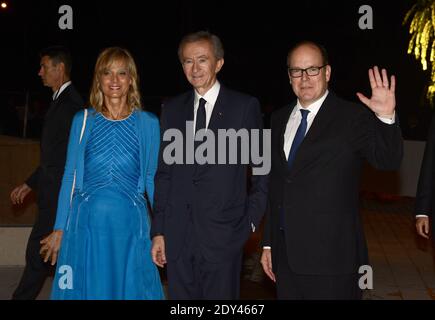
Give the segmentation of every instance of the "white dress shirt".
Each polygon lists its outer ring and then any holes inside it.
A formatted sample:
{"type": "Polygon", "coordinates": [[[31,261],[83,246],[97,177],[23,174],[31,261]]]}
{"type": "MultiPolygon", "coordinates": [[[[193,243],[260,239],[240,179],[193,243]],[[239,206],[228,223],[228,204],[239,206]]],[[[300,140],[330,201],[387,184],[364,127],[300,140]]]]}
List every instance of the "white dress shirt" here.
{"type": "Polygon", "coordinates": [[[53,93],[53,97],[52,95],[53,100],[56,100],[61,93],[70,85],[71,85],[71,81],[67,81],[69,82],[65,82],[57,91],[53,93]]]}
{"type": "Polygon", "coordinates": [[[193,128],[193,132],[195,132],[196,122],[196,116],[199,105],[199,101],[201,97],[202,98],[206,100],[205,108],[206,116],[206,125],[205,127],[207,130],[213,110],[215,104],[219,94],[220,88],[220,84],[217,80],[214,84],[203,96],[199,95],[197,91],[195,89],[194,108],[194,115],[193,128]]]}
{"type": "Polygon", "coordinates": [[[284,150],[287,160],[288,158],[293,141],[302,118],[301,112],[298,110],[302,109],[308,110],[309,112],[307,116],[307,128],[306,132],[307,134],[312,124],[314,119],[328,94],[328,89],[322,97],[304,109],[298,99],[296,107],[293,110],[289,118],[284,135],[284,150]]]}

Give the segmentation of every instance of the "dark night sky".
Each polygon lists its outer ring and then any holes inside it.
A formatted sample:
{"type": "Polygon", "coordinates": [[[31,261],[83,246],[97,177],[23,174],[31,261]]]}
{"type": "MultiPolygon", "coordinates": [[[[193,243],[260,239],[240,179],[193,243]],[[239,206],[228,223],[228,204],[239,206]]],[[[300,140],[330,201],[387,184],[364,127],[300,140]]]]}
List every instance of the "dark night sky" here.
{"type": "Polygon", "coordinates": [[[145,1],[132,0],[110,1],[59,1],[53,0],[27,1],[9,0],[11,7],[9,11],[0,13],[1,59],[2,63],[1,92],[30,90],[50,93],[42,85],[37,74],[39,65],[38,50],[48,45],[59,44],[67,45],[73,53],[73,80],[83,95],[87,96],[96,57],[101,49],[108,46],[119,45],[128,48],[133,54],[139,67],[143,96],[172,96],[186,90],[188,86],[178,62],[176,51],[180,38],[187,32],[206,29],[220,36],[225,46],[225,65],[219,77],[222,82],[231,87],[257,96],[263,105],[270,104],[277,108],[294,99],[286,74],[286,56],[288,48],[297,41],[307,39],[319,41],[328,49],[333,70],[330,88],[347,99],[356,101],[355,91],[361,91],[369,95],[367,69],[374,64],[384,67],[397,76],[397,107],[405,138],[412,139],[424,139],[432,111],[424,100],[424,86],[429,74],[422,71],[418,61],[406,54],[409,39],[408,26],[402,26],[403,16],[415,1],[410,0],[390,1],[343,0],[327,1],[313,0],[297,1],[221,1],[211,2],[187,0],[165,1],[145,1]],[[59,7],[63,4],[71,4],[74,14],[74,29],[65,31],[58,29],[59,7]],[[372,5],[374,17],[374,30],[360,30],[358,26],[359,15],[358,8],[365,4],[372,5]]]}

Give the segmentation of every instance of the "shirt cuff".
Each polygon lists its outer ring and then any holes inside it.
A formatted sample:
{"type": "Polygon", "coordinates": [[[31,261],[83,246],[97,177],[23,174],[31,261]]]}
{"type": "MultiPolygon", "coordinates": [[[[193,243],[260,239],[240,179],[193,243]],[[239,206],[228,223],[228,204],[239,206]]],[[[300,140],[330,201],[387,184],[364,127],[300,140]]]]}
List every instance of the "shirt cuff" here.
{"type": "Polygon", "coordinates": [[[422,214],[414,216],[417,218],[422,217],[428,217],[428,215],[425,215],[422,214]]]}
{"type": "Polygon", "coordinates": [[[376,114],[377,118],[381,121],[386,124],[394,124],[395,122],[395,110],[394,113],[392,117],[390,118],[383,117],[379,116],[376,114]]]}
{"type": "Polygon", "coordinates": [[[271,250],[271,246],[263,246],[263,249],[267,249],[271,250]]]}
{"type": "Polygon", "coordinates": [[[252,232],[255,232],[256,229],[254,224],[251,222],[251,226],[252,232]]]}

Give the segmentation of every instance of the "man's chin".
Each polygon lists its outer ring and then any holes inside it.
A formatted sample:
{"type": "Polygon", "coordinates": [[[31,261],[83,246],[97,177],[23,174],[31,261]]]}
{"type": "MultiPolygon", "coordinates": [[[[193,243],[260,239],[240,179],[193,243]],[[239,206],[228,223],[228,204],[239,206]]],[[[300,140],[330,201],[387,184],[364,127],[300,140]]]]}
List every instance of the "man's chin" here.
{"type": "Polygon", "coordinates": [[[315,99],[314,95],[310,95],[306,94],[307,95],[302,95],[300,100],[307,101],[311,101],[315,100],[315,99]]]}
{"type": "Polygon", "coordinates": [[[198,81],[192,81],[190,82],[193,87],[195,88],[199,88],[203,86],[204,84],[202,82],[198,81]]]}

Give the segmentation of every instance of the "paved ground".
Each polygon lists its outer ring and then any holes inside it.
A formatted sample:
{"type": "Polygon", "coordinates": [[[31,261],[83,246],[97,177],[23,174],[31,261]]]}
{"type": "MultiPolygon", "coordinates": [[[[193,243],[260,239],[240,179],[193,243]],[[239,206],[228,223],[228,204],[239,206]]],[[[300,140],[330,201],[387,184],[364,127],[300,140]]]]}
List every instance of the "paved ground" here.
{"type": "MultiPolygon", "coordinates": [[[[373,270],[373,290],[366,291],[363,299],[376,300],[435,300],[435,286],[434,249],[430,242],[417,237],[414,230],[414,220],[411,214],[413,199],[409,198],[383,199],[368,196],[361,204],[363,220],[368,243],[370,260],[373,270]]],[[[274,299],[274,286],[264,275],[259,263],[258,236],[253,236],[247,244],[242,275],[241,295],[243,299],[256,299],[263,300],[274,299]]],[[[0,299],[9,299],[19,279],[22,269],[18,267],[0,267],[0,299]]],[[[48,299],[52,280],[49,277],[38,299],[48,299]]]]}
{"type": "Polygon", "coordinates": [[[364,226],[367,238],[370,259],[374,272],[374,289],[366,297],[372,299],[435,300],[435,284],[434,249],[432,243],[416,235],[415,228],[415,221],[411,213],[413,205],[413,199],[405,199],[395,200],[381,201],[365,200],[362,205],[364,226]]]}

